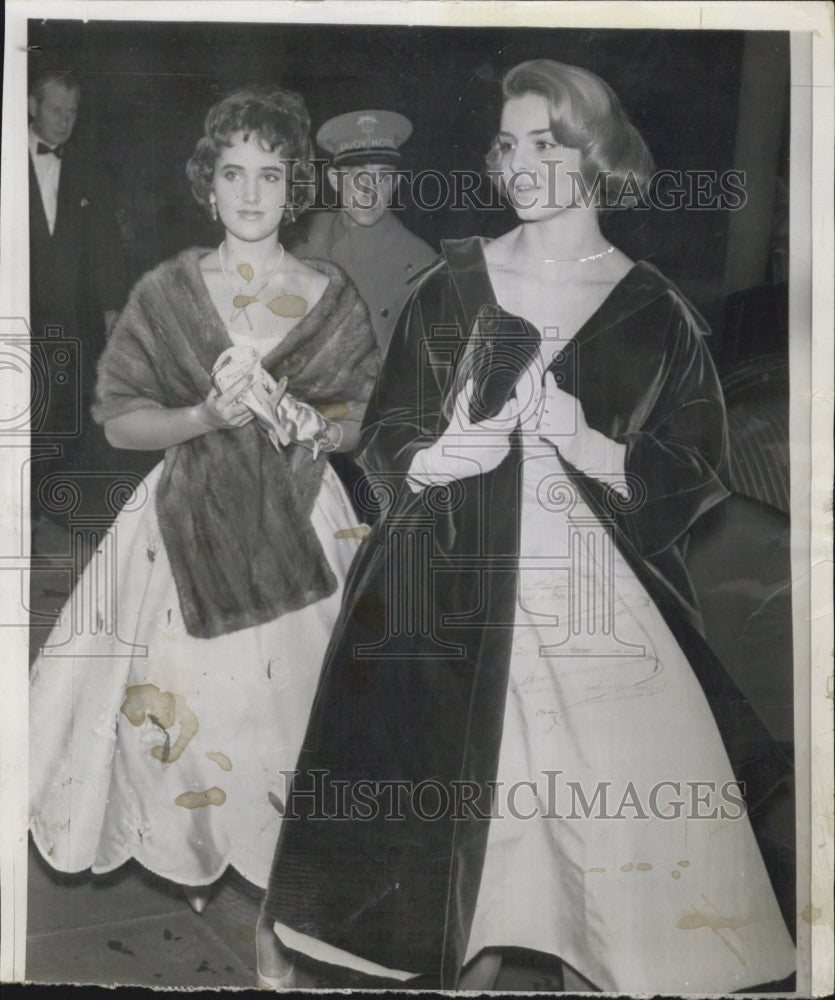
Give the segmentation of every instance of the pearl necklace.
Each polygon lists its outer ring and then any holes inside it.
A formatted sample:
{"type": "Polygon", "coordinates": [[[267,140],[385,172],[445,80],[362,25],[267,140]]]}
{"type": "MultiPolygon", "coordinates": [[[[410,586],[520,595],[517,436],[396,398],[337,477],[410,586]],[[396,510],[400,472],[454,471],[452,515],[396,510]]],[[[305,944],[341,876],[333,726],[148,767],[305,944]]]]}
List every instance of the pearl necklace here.
{"type": "MultiPolygon", "coordinates": [[[[249,314],[245,311],[251,303],[258,301],[258,297],[277,272],[283,261],[286,252],[282,243],[278,244],[281,252],[278,261],[254,292],[244,293],[242,285],[236,289],[225,267],[224,259],[226,244],[225,239],[218,248],[218,257],[222,274],[232,290],[235,294],[232,301],[233,309],[229,319],[230,326],[241,312],[243,312],[251,329],[253,329],[249,314]]],[[[252,267],[247,263],[240,263],[236,269],[243,280],[248,283],[254,275],[252,267]]]]}

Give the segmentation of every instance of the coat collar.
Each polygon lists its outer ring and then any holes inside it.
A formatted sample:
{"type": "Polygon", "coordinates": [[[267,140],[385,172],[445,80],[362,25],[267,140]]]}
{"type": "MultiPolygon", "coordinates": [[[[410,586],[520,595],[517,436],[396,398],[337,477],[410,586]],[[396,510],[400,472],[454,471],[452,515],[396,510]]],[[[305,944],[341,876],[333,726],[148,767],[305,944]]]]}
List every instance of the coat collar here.
{"type": "MultiPolygon", "coordinates": [[[[648,261],[638,261],[613,288],[601,305],[583,324],[573,339],[579,343],[598,335],[671,292],[680,297],[674,285],[667,279],[648,261]]],[[[461,304],[468,330],[472,325],[482,305],[497,305],[496,297],[490,280],[484,253],[485,240],[480,237],[441,241],[442,252],[461,304]]]]}

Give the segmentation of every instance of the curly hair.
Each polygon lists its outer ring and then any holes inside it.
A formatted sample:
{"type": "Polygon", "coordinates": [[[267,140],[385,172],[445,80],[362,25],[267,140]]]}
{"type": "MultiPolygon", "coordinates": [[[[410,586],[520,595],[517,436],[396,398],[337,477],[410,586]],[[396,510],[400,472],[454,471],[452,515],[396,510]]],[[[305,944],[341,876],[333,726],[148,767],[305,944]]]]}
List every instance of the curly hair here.
{"type": "Polygon", "coordinates": [[[242,132],[246,142],[250,134],[256,135],[263,146],[271,151],[279,149],[283,159],[289,160],[290,168],[287,172],[287,206],[295,216],[309,206],[314,198],[314,168],[311,163],[313,152],[309,136],[310,118],[303,100],[297,93],[276,88],[240,90],[230,95],[211,107],[205,119],[204,132],[186,166],[186,170],[195,199],[208,210],[215,164],[222,148],[230,146],[234,135],[242,132]]]}
{"type": "MultiPolygon", "coordinates": [[[[541,59],[522,63],[511,69],[502,80],[502,91],[505,100],[531,93],[543,96],[549,105],[551,131],[556,141],[566,147],[579,150],[582,158],[580,174],[588,190],[594,190],[595,182],[601,177],[602,207],[610,207],[627,182],[642,195],[646,194],[654,169],[653,158],[642,137],[626,115],[618,98],[607,83],[590,71],[551,60],[541,59]]],[[[495,170],[501,158],[498,144],[494,143],[486,157],[488,167],[495,170]]]]}

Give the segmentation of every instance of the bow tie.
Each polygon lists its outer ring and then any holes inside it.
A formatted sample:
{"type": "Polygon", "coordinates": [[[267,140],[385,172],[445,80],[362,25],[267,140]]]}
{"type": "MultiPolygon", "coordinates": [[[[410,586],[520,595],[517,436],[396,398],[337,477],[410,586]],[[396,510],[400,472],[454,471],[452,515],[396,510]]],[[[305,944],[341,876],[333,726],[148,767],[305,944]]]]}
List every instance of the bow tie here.
{"type": "Polygon", "coordinates": [[[62,157],[63,147],[59,145],[53,148],[41,142],[38,142],[36,151],[38,155],[53,154],[59,159],[62,157]]]}

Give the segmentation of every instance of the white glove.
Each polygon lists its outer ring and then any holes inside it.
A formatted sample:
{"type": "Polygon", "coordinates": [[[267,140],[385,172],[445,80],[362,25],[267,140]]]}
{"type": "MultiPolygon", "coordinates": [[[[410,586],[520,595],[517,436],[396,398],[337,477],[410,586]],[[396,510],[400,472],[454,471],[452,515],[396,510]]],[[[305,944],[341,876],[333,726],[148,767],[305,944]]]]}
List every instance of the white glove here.
{"type": "Polygon", "coordinates": [[[229,393],[260,420],[277,450],[292,443],[302,444],[313,451],[315,460],[320,450],[334,451],[342,441],[342,430],[338,424],[327,419],[314,408],[286,392],[287,379],[283,378],[277,383],[263,367],[261,355],[253,346],[235,345],[226,350],[217,358],[213,370],[213,381],[220,392],[229,393]]]}
{"type": "Polygon", "coordinates": [[[262,365],[261,355],[254,347],[243,345],[233,345],[218,356],[213,367],[212,374],[213,382],[222,394],[235,387],[242,393],[252,386],[264,387],[269,393],[277,384],[262,365]]]}
{"type": "Polygon", "coordinates": [[[234,345],[220,354],[213,368],[212,376],[216,387],[222,393],[232,393],[259,421],[267,432],[272,443],[277,450],[290,443],[290,438],[277,423],[274,415],[277,404],[286,389],[287,379],[283,378],[278,384],[263,367],[261,355],[254,347],[243,345],[234,345]]]}
{"type": "MultiPolygon", "coordinates": [[[[550,371],[546,376],[543,398],[543,408],[538,429],[539,436],[555,446],[563,457],[578,470],[603,481],[623,479],[626,447],[588,426],[580,400],[559,388],[553,375],[550,371]]],[[[614,488],[622,493],[629,492],[624,483],[614,483],[614,488]]]]}
{"type": "Polygon", "coordinates": [[[408,474],[407,482],[415,493],[430,485],[444,484],[452,479],[462,479],[482,474],[496,469],[510,451],[510,436],[518,422],[519,407],[515,398],[511,398],[494,418],[472,424],[469,419],[469,410],[473,392],[473,381],[469,380],[455,401],[451,422],[441,436],[430,446],[417,452],[414,456],[408,474]]]}
{"type": "Polygon", "coordinates": [[[282,396],[275,411],[279,426],[291,441],[313,449],[314,459],[318,456],[320,450],[331,451],[338,447],[342,436],[340,426],[325,418],[317,409],[285,392],[282,396]]]}

